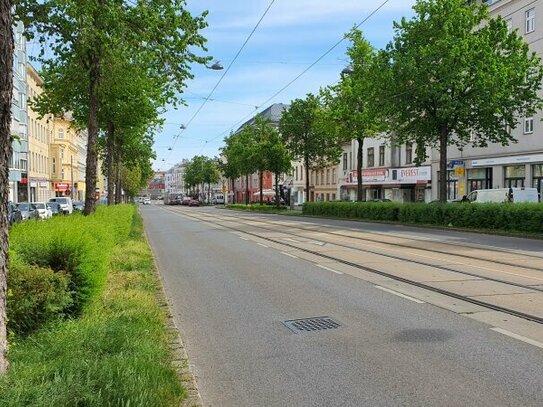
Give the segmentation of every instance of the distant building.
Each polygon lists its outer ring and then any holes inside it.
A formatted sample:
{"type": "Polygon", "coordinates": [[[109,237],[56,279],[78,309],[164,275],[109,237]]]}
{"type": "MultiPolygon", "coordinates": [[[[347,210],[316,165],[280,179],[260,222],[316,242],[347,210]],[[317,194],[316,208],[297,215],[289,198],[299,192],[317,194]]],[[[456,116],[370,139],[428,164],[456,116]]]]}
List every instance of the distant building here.
{"type": "Polygon", "coordinates": [[[28,201],[29,197],[30,187],[28,180],[28,134],[27,103],[27,81],[26,68],[27,64],[26,41],[23,35],[24,29],[23,24],[19,22],[14,25],[14,35],[15,39],[14,43],[13,82],[12,117],[11,132],[18,138],[12,142],[13,152],[9,165],[9,200],[15,202],[28,201]]]}
{"type": "Polygon", "coordinates": [[[54,196],[67,196],[72,197],[76,201],[79,196],[79,163],[78,156],[79,152],[78,143],[78,137],[81,137],[81,130],[75,127],[70,114],[67,114],[63,117],[55,117],[52,130],[53,134],[50,150],[51,166],[51,186],[54,196]]]}

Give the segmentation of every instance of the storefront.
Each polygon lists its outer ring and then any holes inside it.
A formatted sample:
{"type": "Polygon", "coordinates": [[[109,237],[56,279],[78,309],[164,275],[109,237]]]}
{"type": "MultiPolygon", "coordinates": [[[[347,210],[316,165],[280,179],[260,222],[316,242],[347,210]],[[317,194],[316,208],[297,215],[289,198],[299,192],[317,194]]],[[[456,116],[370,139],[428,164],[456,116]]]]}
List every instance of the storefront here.
{"type": "MultiPolygon", "coordinates": [[[[422,202],[429,201],[431,196],[431,166],[422,166],[420,167],[409,167],[373,169],[364,169],[362,172],[363,200],[380,199],[389,199],[394,201],[407,202],[422,202]]],[[[357,190],[357,171],[352,171],[346,178],[344,183],[340,188],[340,193],[341,199],[356,200],[357,190]]]]}
{"type": "Polygon", "coordinates": [[[53,189],[56,197],[69,196],[71,191],[70,188],[70,184],[66,182],[54,182],[53,185],[53,189]]]}

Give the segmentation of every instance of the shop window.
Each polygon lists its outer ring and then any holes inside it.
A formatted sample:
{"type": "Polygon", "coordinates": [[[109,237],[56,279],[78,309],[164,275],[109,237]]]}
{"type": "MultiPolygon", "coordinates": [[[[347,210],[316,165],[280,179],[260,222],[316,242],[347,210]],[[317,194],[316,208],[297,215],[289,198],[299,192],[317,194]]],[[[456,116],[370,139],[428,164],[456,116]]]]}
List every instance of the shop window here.
{"type": "Polygon", "coordinates": [[[374,148],[372,147],[367,149],[367,167],[374,167],[375,163],[374,162],[374,148]]]}
{"type": "Polygon", "coordinates": [[[519,165],[515,166],[510,166],[504,167],[505,174],[504,185],[507,188],[516,187],[520,188],[525,186],[525,183],[526,169],[524,165],[519,165]]]}
{"type": "Polygon", "coordinates": [[[478,168],[474,169],[467,169],[467,186],[468,184],[467,192],[483,189],[492,189],[492,168],[478,168]]]}
{"type": "Polygon", "coordinates": [[[542,164],[532,165],[532,171],[533,177],[532,186],[537,189],[540,194],[543,193],[543,166],[542,164]]]}

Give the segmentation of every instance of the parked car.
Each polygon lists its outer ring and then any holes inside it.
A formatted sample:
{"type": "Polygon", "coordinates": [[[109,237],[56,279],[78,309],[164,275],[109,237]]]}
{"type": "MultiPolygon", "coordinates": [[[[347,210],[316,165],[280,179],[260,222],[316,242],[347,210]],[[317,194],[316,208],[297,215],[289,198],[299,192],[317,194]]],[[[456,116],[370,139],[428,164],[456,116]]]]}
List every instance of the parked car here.
{"type": "Polygon", "coordinates": [[[374,199],[370,199],[365,202],[392,202],[392,200],[385,198],[379,199],[381,198],[372,198],[374,199]]]}
{"type": "Polygon", "coordinates": [[[145,197],[147,198],[144,198],[143,203],[143,205],[150,205],[151,203],[151,201],[149,197],[145,197]]]}
{"type": "Polygon", "coordinates": [[[21,213],[15,204],[9,201],[8,206],[8,221],[10,225],[11,225],[17,222],[22,221],[22,215],[21,213]]]}
{"type": "Polygon", "coordinates": [[[185,205],[185,206],[189,205],[192,200],[192,198],[188,196],[186,196],[182,198],[181,205],[185,205]]]}
{"type": "Polygon", "coordinates": [[[85,207],[85,203],[81,201],[74,201],[73,204],[73,210],[76,211],[81,212],[83,211],[85,207]]]}
{"type": "Polygon", "coordinates": [[[60,206],[61,211],[66,214],[72,214],[73,212],[73,203],[71,198],[69,197],[56,197],[50,199],[49,202],[57,202],[60,206]]]}
{"type": "Polygon", "coordinates": [[[32,205],[38,212],[39,217],[42,219],[48,219],[52,217],[53,215],[52,211],[49,205],[44,202],[33,202],[32,205]]]}
{"type": "Polygon", "coordinates": [[[26,202],[22,202],[17,204],[17,207],[22,216],[22,220],[37,219],[39,219],[39,213],[30,203],[26,202]]]}
{"type": "Polygon", "coordinates": [[[56,202],[49,202],[48,204],[53,216],[55,216],[63,214],[63,213],[60,207],[60,204],[56,202]]]}
{"type": "Polygon", "coordinates": [[[188,206],[194,207],[192,206],[199,207],[200,205],[200,201],[195,199],[191,199],[188,204],[188,206]]]}
{"type": "Polygon", "coordinates": [[[473,191],[463,198],[462,201],[474,203],[507,203],[530,202],[537,203],[539,200],[538,192],[536,188],[498,188],[494,189],[482,189],[473,191]]]}

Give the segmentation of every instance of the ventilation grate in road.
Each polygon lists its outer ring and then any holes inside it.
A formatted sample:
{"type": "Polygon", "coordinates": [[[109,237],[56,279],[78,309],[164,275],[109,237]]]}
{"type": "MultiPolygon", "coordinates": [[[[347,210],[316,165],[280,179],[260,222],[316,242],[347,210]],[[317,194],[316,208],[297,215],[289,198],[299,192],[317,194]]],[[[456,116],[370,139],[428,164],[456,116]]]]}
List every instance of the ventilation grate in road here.
{"type": "Polygon", "coordinates": [[[320,331],[324,330],[335,329],[341,326],[341,324],[333,319],[327,316],[317,317],[291,320],[284,321],[283,324],[288,328],[295,333],[305,332],[320,331]]]}

